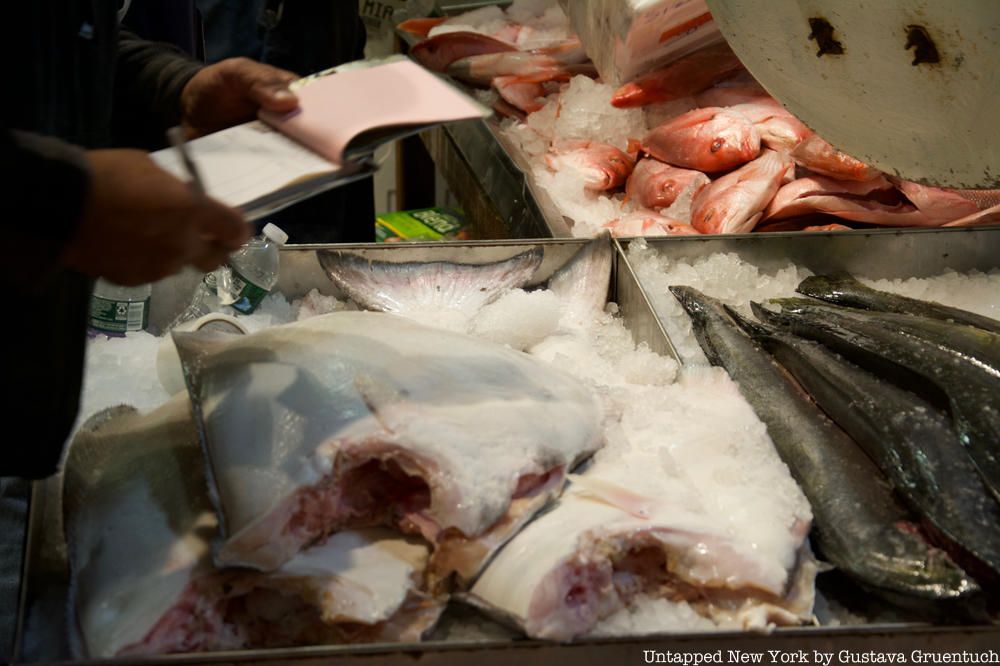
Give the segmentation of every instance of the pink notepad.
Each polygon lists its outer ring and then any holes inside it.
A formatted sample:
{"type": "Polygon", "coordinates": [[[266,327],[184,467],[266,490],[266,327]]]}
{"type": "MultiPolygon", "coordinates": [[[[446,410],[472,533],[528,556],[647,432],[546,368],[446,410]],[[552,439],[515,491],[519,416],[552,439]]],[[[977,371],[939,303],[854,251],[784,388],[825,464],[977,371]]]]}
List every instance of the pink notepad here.
{"type": "Polygon", "coordinates": [[[285,115],[261,111],[260,118],[284,134],[336,164],[341,164],[353,153],[369,152],[388,135],[441,123],[483,117],[483,107],[435,75],[408,59],[364,69],[351,70],[317,78],[298,90],[299,109],[285,115]]]}

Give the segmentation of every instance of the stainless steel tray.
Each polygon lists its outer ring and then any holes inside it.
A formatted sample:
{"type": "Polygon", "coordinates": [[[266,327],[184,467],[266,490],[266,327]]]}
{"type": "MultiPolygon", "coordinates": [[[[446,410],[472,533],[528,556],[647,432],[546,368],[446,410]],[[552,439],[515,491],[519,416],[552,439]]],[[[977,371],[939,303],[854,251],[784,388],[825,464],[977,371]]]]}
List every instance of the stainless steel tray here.
{"type": "MultiPolygon", "coordinates": [[[[281,664],[337,663],[374,665],[418,661],[426,665],[469,663],[474,660],[483,666],[515,663],[534,664],[567,663],[602,666],[612,663],[646,663],[646,652],[722,651],[722,659],[729,659],[729,649],[759,654],[768,661],[768,650],[840,651],[901,651],[909,655],[910,650],[983,650],[1000,645],[1000,630],[992,627],[936,627],[925,624],[885,623],[831,628],[781,628],[769,634],[723,633],[648,636],[628,639],[579,641],[571,644],[557,644],[511,637],[501,631],[486,632],[476,639],[439,640],[434,637],[448,634],[446,627],[425,643],[322,647],[171,656],[145,660],[149,663],[258,663],[281,664]]],[[[54,477],[33,486],[15,657],[20,662],[56,662],[68,660],[67,629],[67,577],[59,498],[60,478],[54,477]]],[[[315,259],[315,250],[330,247],[390,261],[458,260],[472,262],[501,259],[539,245],[546,255],[534,281],[541,283],[586,242],[579,240],[545,240],[391,245],[292,246],[282,250],[280,292],[293,299],[315,288],[326,294],[337,294],[315,259]]],[[[918,235],[908,233],[843,235],[850,257],[864,251],[863,239],[874,235],[881,252],[868,252],[868,262],[886,263],[886,251],[895,249],[960,270],[996,267],[1000,244],[1000,231],[991,234],[961,230],[918,235]]],[[[609,299],[618,302],[621,314],[635,339],[666,355],[671,351],[657,319],[617,244],[609,299]]],[[[747,251],[753,256],[776,261],[787,252],[789,257],[823,256],[819,235],[789,238],[752,236],[749,244],[732,238],[696,239],[692,242],[664,241],[664,248],[693,256],[718,251],[747,251]]],[[[151,324],[161,326],[181,308],[196,285],[197,275],[187,272],[154,285],[151,324]]],[[[456,621],[450,611],[443,623],[456,621]]]]}

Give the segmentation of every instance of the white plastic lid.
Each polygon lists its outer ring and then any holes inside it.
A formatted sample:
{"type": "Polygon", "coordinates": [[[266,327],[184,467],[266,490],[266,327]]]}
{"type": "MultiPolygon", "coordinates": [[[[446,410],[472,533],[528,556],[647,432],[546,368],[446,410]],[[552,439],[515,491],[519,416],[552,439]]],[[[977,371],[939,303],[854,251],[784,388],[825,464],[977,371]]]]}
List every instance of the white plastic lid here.
{"type": "Polygon", "coordinates": [[[277,245],[282,246],[286,244],[288,239],[288,235],[283,230],[272,223],[268,223],[263,228],[262,233],[277,245]]]}

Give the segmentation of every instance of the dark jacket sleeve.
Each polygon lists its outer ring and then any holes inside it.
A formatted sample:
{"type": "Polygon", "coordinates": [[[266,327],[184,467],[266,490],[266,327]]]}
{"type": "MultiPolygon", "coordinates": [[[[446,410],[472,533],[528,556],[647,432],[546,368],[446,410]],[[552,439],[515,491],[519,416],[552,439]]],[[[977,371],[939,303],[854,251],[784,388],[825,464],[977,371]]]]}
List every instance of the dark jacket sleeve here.
{"type": "Polygon", "coordinates": [[[168,44],[147,41],[126,30],[120,30],[118,41],[113,119],[115,145],[137,147],[149,150],[157,149],[165,145],[164,131],[180,122],[180,98],[183,88],[203,65],[188,56],[182,51],[168,44]]]}
{"type": "Polygon", "coordinates": [[[27,275],[44,275],[55,270],[59,255],[74,233],[83,210],[89,184],[89,175],[83,150],[58,139],[22,131],[0,129],[0,163],[2,170],[3,197],[7,211],[20,211],[24,218],[10,221],[5,227],[11,247],[16,249],[2,262],[5,282],[27,275]]]}

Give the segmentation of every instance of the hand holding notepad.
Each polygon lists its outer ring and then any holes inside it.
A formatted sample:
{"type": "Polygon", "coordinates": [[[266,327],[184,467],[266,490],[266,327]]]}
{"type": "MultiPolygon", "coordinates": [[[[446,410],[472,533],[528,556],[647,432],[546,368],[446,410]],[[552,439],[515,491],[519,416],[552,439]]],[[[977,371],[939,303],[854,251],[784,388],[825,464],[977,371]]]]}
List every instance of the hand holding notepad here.
{"type": "MultiPolygon", "coordinates": [[[[367,68],[353,69],[315,78],[296,90],[300,107],[287,115],[260,112],[261,120],[237,126],[191,141],[186,147],[200,170],[207,194],[243,211],[252,220],[331,188],[371,174],[374,169],[368,158],[379,144],[406,136],[442,123],[488,116],[489,110],[417,64],[404,59],[367,68]]],[[[153,154],[154,160],[163,168],[183,178],[185,170],[175,151],[167,149],[153,154]]]]}

